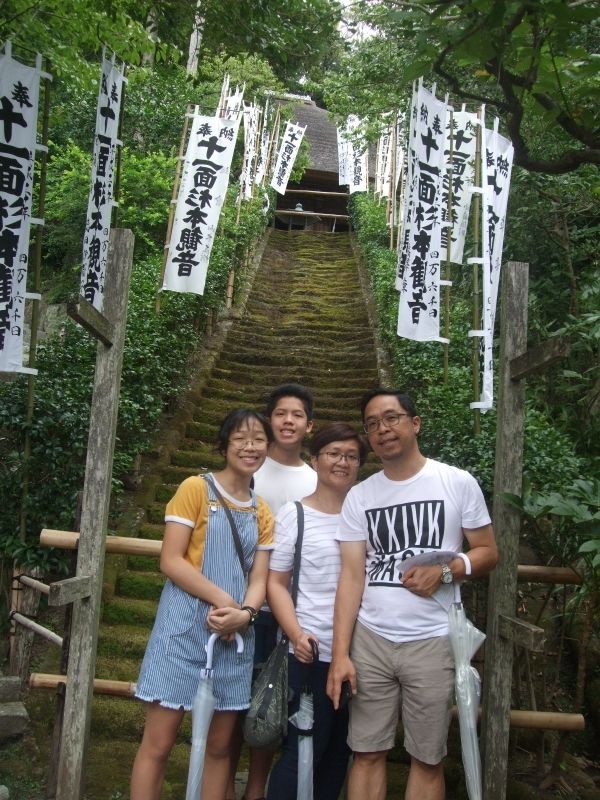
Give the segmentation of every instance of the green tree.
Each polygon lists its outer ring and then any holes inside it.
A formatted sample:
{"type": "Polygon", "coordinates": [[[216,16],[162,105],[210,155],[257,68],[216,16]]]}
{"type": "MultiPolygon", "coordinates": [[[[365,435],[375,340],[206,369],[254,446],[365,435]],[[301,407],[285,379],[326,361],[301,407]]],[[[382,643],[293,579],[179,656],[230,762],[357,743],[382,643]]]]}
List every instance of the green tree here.
{"type": "Polygon", "coordinates": [[[599,7],[597,0],[447,0],[374,0],[361,0],[354,6],[357,20],[368,24],[373,35],[356,45],[348,63],[348,73],[338,82],[332,77],[329,96],[333,104],[344,93],[373,101],[372,114],[391,109],[400,100],[398,88],[405,91],[413,80],[422,75],[438,82],[438,91],[451,91],[453,100],[484,103],[502,118],[515,148],[515,163],[531,171],[555,174],[567,173],[586,163],[600,164],[600,85],[597,56],[599,7]]]}

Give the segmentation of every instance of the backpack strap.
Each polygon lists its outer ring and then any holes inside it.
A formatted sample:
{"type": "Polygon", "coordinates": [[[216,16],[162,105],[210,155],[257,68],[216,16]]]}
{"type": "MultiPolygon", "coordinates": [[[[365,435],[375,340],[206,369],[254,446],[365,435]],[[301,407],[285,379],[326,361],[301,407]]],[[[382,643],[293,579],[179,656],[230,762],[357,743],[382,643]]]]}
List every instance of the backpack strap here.
{"type": "Polygon", "coordinates": [[[236,524],[232,514],[226,502],[213,481],[210,477],[204,475],[204,479],[221,504],[229,522],[236,550],[240,563],[244,577],[246,578],[248,573],[245,562],[242,545],[236,524]]]}
{"type": "Polygon", "coordinates": [[[300,565],[304,531],[304,511],[301,502],[295,500],[295,504],[297,511],[297,518],[298,532],[294,556],[294,560],[291,584],[291,595],[294,606],[296,605],[298,589],[300,565]]]}

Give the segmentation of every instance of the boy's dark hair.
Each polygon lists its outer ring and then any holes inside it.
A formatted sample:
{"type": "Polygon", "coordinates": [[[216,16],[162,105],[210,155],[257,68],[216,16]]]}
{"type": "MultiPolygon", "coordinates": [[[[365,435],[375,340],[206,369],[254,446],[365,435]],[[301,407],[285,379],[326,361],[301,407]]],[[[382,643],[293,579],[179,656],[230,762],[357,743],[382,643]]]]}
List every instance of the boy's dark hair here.
{"type": "Polygon", "coordinates": [[[271,416],[279,400],[284,397],[294,397],[298,399],[302,402],[308,421],[313,420],[313,410],[314,402],[312,394],[305,386],[297,383],[286,383],[274,388],[269,395],[266,406],[265,412],[267,417],[271,416]]]}
{"type": "Polygon", "coordinates": [[[256,420],[262,425],[269,444],[274,440],[272,429],[269,420],[262,413],[246,408],[232,410],[221,423],[217,437],[216,444],[216,449],[223,457],[226,453],[230,437],[235,431],[240,429],[243,425],[251,420],[256,420]]]}
{"type": "Polygon", "coordinates": [[[312,436],[309,447],[310,455],[317,456],[322,449],[333,442],[340,441],[355,440],[359,450],[360,465],[362,466],[367,456],[367,446],[362,436],[351,426],[344,422],[333,422],[323,426],[312,436]]]}
{"type": "Polygon", "coordinates": [[[360,405],[361,413],[361,417],[364,423],[365,417],[365,411],[366,407],[371,400],[377,396],[388,395],[395,396],[406,412],[412,417],[418,416],[414,402],[408,395],[396,389],[381,387],[377,387],[368,391],[362,396],[360,405]]]}

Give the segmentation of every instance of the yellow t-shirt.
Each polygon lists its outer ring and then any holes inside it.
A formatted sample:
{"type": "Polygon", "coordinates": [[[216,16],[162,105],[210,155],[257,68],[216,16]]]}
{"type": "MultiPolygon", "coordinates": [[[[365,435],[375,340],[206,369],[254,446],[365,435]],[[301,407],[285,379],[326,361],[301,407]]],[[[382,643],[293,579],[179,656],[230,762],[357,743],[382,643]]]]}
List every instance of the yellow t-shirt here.
{"type": "MultiPolygon", "coordinates": [[[[176,522],[189,526],[192,530],[185,557],[188,562],[199,568],[202,563],[206,536],[209,508],[211,504],[221,505],[218,501],[209,501],[206,481],[200,476],[194,476],[183,480],[172,499],[167,504],[165,514],[165,522],[176,522]]],[[[274,525],[274,519],[270,508],[262,498],[258,496],[256,511],[258,534],[257,550],[272,550],[274,545],[273,531],[274,525]]],[[[254,509],[250,506],[241,506],[233,504],[224,498],[229,508],[248,513],[254,515],[254,509]]]]}

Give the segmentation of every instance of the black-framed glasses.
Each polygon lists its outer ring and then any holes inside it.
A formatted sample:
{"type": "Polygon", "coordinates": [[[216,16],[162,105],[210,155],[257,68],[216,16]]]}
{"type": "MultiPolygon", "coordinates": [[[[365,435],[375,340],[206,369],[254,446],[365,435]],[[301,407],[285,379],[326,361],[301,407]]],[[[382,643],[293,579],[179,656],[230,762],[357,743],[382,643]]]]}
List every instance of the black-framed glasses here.
{"type": "Polygon", "coordinates": [[[321,456],[321,455],[325,456],[328,461],[333,464],[337,463],[343,460],[351,466],[356,466],[360,461],[360,457],[353,453],[344,453],[337,451],[322,451],[317,455],[321,456]]]}
{"type": "Polygon", "coordinates": [[[410,417],[411,415],[404,413],[387,413],[381,417],[368,419],[363,426],[364,431],[368,434],[374,433],[379,429],[380,423],[384,428],[389,429],[399,425],[403,417],[410,417]]]}

